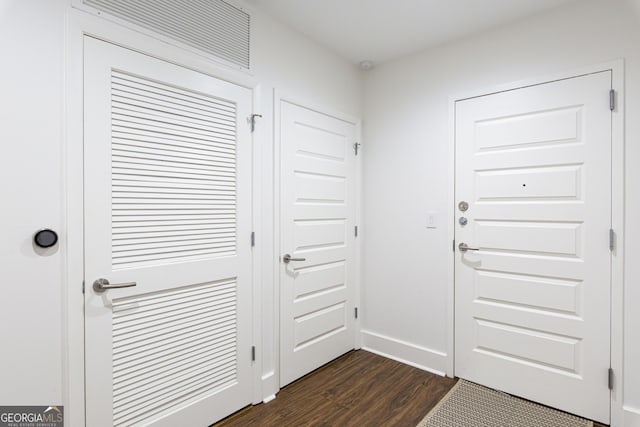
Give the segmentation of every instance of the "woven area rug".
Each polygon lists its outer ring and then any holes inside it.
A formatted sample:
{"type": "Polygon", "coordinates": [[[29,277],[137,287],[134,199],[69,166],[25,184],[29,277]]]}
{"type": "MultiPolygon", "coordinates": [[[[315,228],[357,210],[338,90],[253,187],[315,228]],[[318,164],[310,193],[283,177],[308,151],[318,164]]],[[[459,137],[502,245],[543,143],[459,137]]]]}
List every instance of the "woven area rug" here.
{"type": "Polygon", "coordinates": [[[443,399],[436,405],[416,427],[593,427],[593,422],[494,390],[463,380],[459,380],[443,399]]]}

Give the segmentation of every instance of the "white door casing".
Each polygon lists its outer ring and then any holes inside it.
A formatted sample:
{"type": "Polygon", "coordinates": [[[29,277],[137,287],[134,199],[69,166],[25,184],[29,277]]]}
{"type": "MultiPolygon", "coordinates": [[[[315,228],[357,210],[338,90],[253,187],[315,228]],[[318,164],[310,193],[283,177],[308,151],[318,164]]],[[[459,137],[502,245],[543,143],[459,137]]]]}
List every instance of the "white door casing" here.
{"type": "Polygon", "coordinates": [[[611,226],[611,113],[608,102],[612,74],[608,71],[479,97],[456,102],[455,275],[455,370],[457,376],[605,423],[609,421],[610,395],[607,382],[607,371],[610,365],[610,269],[609,230],[611,226]],[[469,203],[469,209],[463,213],[456,205],[463,200],[469,203]],[[457,246],[462,243],[480,251],[461,251],[457,246]],[[461,216],[469,219],[466,227],[457,222],[461,216]]]}
{"type": "Polygon", "coordinates": [[[355,155],[353,147],[356,133],[355,124],[281,100],[280,231],[280,386],[285,385],[354,348],[355,344],[354,309],[355,287],[355,155]],[[282,262],[285,254],[305,261],[282,262]]]}
{"type": "Polygon", "coordinates": [[[251,250],[249,241],[251,214],[251,139],[246,119],[251,113],[251,91],[197,72],[87,37],[84,56],[85,268],[86,424],[93,426],[136,425],[207,425],[251,402],[251,250]],[[98,278],[107,278],[111,284],[135,282],[137,286],[96,292],[91,285],[98,278]]]}

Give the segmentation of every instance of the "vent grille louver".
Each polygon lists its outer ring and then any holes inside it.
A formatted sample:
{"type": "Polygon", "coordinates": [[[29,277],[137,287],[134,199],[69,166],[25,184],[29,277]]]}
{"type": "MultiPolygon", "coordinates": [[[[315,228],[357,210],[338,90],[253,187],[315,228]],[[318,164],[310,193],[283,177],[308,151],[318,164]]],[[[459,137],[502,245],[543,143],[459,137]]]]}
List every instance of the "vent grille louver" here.
{"type": "Polygon", "coordinates": [[[143,27],[248,69],[250,65],[250,15],[245,12],[222,0],[191,1],[167,0],[82,0],[83,4],[121,19],[143,27]]]}

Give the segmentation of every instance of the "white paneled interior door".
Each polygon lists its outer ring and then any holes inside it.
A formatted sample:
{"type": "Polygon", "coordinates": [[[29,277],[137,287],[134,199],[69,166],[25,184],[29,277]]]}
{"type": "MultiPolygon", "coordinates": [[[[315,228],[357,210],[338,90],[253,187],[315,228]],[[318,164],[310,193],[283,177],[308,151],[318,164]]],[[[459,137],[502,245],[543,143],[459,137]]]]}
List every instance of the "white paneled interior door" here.
{"type": "Polygon", "coordinates": [[[611,112],[609,106],[611,73],[607,71],[456,102],[456,159],[455,372],[457,376],[538,402],[605,423],[609,422],[610,394],[607,381],[610,362],[610,265],[609,232],[611,224],[611,112]],[[468,202],[468,210],[457,204],[468,202]],[[469,221],[461,225],[461,217],[469,221]],[[460,248],[465,243],[469,249],[460,248]]]}
{"type": "Polygon", "coordinates": [[[85,245],[86,425],[94,427],[142,425],[167,426],[204,426],[250,403],[251,276],[250,220],[251,206],[251,139],[246,120],[251,112],[251,91],[188,69],[88,37],[85,41],[84,124],[85,180],[85,245]],[[136,285],[100,291],[92,285],[100,277],[112,284],[136,285]]]}
{"type": "Polygon", "coordinates": [[[354,314],[355,260],[355,157],[354,148],[356,128],[354,124],[284,101],[281,104],[281,183],[280,296],[280,385],[285,385],[354,348],[355,342],[354,314]],[[284,255],[290,255],[293,259],[287,263],[284,255]]]}

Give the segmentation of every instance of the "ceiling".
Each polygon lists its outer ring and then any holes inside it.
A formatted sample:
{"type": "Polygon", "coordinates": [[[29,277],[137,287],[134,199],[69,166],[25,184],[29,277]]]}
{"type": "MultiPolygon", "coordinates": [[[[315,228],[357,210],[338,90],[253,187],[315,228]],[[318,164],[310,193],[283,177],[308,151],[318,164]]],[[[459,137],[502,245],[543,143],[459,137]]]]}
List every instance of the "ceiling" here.
{"type": "Polygon", "coordinates": [[[387,61],[484,30],[501,24],[551,9],[575,0],[245,0],[251,5],[263,10],[277,19],[356,64],[366,60],[378,63],[387,61]]]}

